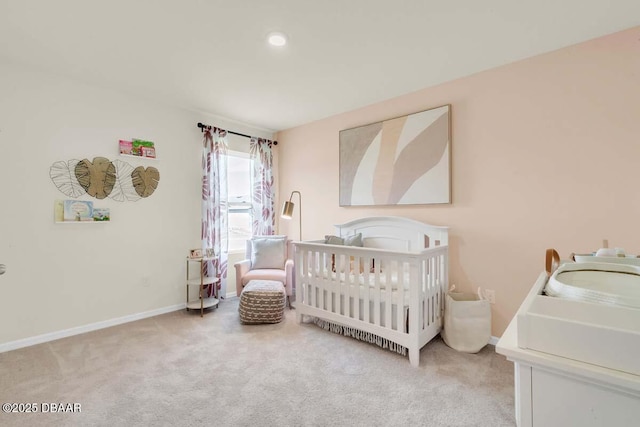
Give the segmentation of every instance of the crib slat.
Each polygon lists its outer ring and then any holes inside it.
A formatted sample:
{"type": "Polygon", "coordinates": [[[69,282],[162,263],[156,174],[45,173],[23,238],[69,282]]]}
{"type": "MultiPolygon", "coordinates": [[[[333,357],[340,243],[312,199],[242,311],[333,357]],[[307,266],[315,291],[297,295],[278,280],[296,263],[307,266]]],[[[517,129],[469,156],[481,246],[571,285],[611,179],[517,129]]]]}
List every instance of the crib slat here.
{"type": "Polygon", "coordinates": [[[333,276],[334,274],[332,271],[332,262],[335,262],[332,258],[332,253],[328,251],[327,256],[327,263],[324,268],[323,273],[323,277],[325,281],[325,284],[330,294],[330,298],[329,296],[331,307],[330,312],[335,313],[339,312],[339,299],[340,298],[336,299],[336,284],[333,276]]]}
{"type": "Polygon", "coordinates": [[[385,268],[385,290],[384,294],[385,298],[385,324],[384,326],[389,329],[392,329],[392,298],[393,294],[392,289],[391,272],[394,267],[397,269],[397,264],[389,259],[387,263],[389,267],[385,268]]]}
{"type": "MultiPolygon", "coordinates": [[[[400,331],[404,331],[404,305],[405,295],[406,277],[407,279],[406,271],[409,266],[406,262],[398,262],[397,275],[397,288],[396,295],[397,293],[396,304],[396,330],[400,331]]],[[[416,286],[419,284],[414,282],[410,282],[410,286],[416,286]]]]}
{"type": "Polygon", "coordinates": [[[300,270],[298,279],[297,283],[300,283],[299,289],[296,290],[297,297],[296,298],[298,304],[308,304],[308,300],[306,294],[306,288],[307,278],[309,277],[309,273],[308,269],[309,265],[308,258],[308,250],[301,248],[300,251],[300,259],[303,267],[298,270],[300,270]]]}
{"type": "MultiPolygon", "coordinates": [[[[322,270],[319,267],[318,273],[316,276],[316,285],[317,301],[318,307],[324,310],[328,309],[327,308],[327,298],[325,290],[327,285],[325,278],[324,278],[322,270]]],[[[318,258],[319,266],[323,261],[324,255],[322,251],[318,251],[318,258]]]]}
{"type": "MultiPolygon", "coordinates": [[[[314,276],[310,278],[309,283],[310,281],[310,296],[309,300],[312,307],[317,307],[316,294],[317,296],[317,286],[318,278],[314,276]]],[[[317,255],[317,251],[313,251],[311,254],[311,258],[312,265],[315,265],[317,261],[318,263],[317,255]]]]}
{"type": "Polygon", "coordinates": [[[424,306],[424,316],[425,318],[423,322],[424,324],[424,328],[428,328],[430,324],[429,321],[429,312],[428,297],[431,292],[431,278],[430,257],[425,262],[425,271],[423,271],[426,290],[425,293],[425,297],[423,302],[424,306]]]}
{"type": "Polygon", "coordinates": [[[430,279],[430,291],[428,297],[429,318],[428,319],[429,324],[434,324],[434,292],[436,291],[436,287],[439,280],[440,275],[438,266],[437,257],[431,257],[430,260],[430,269],[432,272],[430,279]]]}
{"type": "Polygon", "coordinates": [[[352,317],[355,319],[360,320],[360,289],[359,262],[360,257],[356,256],[352,257],[349,257],[347,261],[349,262],[349,271],[344,273],[349,275],[349,292],[352,297],[351,304],[353,304],[352,317]]]}
{"type": "Polygon", "coordinates": [[[342,254],[336,255],[336,274],[335,274],[338,284],[340,292],[340,303],[341,305],[340,310],[342,315],[347,316],[348,310],[348,288],[345,287],[345,283],[343,278],[344,272],[344,254],[340,253],[342,254]]]}
{"type": "Polygon", "coordinates": [[[364,275],[363,280],[364,284],[363,309],[364,313],[363,317],[363,321],[367,323],[371,323],[370,310],[370,296],[371,262],[371,258],[366,258],[364,269],[364,275]]]}
{"type": "Polygon", "coordinates": [[[342,278],[342,288],[344,291],[344,315],[351,318],[353,317],[353,307],[351,304],[351,285],[349,271],[349,256],[344,254],[342,256],[342,268],[340,276],[342,278]]]}
{"type": "Polygon", "coordinates": [[[333,289],[333,297],[335,301],[334,313],[339,314],[341,313],[341,298],[340,293],[341,291],[337,273],[336,273],[338,266],[339,259],[338,258],[338,254],[334,254],[333,264],[332,262],[333,270],[330,265],[328,272],[328,276],[333,289]]]}
{"type": "Polygon", "coordinates": [[[382,258],[379,258],[375,266],[374,281],[374,325],[381,326],[381,311],[380,280],[380,271],[382,262],[382,258]]]}
{"type": "Polygon", "coordinates": [[[330,280],[330,274],[327,269],[328,267],[330,271],[331,259],[330,252],[329,254],[326,250],[322,250],[321,264],[319,266],[318,275],[323,282],[323,287],[326,291],[326,299],[328,299],[326,307],[326,310],[331,311],[333,310],[333,304],[331,288],[332,284],[330,280]]]}

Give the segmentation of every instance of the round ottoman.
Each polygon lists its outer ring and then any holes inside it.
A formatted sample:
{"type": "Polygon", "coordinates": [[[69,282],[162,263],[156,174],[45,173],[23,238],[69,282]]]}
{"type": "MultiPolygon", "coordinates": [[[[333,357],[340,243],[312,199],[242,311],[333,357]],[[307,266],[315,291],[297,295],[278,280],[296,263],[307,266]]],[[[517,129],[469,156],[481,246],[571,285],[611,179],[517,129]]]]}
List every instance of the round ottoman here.
{"type": "Polygon", "coordinates": [[[251,280],[243,289],[240,296],[239,310],[240,316],[240,321],[245,324],[279,323],[283,320],[286,295],[284,286],[280,281],[262,280],[251,280]]]}

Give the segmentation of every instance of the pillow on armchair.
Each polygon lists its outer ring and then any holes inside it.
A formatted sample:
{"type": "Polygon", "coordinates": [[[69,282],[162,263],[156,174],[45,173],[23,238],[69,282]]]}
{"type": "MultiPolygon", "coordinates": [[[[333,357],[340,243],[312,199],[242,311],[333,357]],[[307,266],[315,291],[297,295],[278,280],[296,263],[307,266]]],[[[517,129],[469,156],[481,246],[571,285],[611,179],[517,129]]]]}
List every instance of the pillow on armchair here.
{"type": "Polygon", "coordinates": [[[251,269],[284,269],[286,258],[286,236],[272,237],[258,238],[253,238],[251,241],[251,269]]]}

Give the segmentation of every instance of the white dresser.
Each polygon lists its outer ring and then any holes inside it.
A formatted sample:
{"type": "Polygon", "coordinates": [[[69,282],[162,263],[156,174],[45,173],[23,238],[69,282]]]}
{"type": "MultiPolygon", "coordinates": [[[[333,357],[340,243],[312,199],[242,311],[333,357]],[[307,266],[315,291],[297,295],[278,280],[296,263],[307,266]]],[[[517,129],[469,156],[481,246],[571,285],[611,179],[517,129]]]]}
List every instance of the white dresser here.
{"type": "Polygon", "coordinates": [[[542,295],[547,275],[542,273],[496,346],[496,351],[514,363],[516,416],[518,427],[555,427],[587,427],[591,426],[622,427],[640,425],[640,360],[640,322],[635,322],[636,316],[640,320],[640,310],[617,312],[615,307],[569,301],[542,295]]]}

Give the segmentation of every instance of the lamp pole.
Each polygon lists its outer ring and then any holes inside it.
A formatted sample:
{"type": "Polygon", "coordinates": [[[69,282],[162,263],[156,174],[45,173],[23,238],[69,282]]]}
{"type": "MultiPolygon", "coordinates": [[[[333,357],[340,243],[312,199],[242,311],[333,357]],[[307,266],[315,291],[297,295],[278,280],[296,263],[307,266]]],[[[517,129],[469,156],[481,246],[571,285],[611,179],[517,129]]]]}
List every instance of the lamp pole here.
{"type": "Polygon", "coordinates": [[[301,199],[301,195],[300,191],[292,191],[292,192],[288,201],[284,203],[281,216],[287,219],[291,219],[293,215],[293,212],[295,205],[292,201],[294,194],[297,194],[299,199],[299,238],[302,242],[302,220],[301,203],[302,205],[301,199]]]}
{"type": "Polygon", "coordinates": [[[290,200],[290,202],[294,194],[297,194],[299,199],[299,237],[302,242],[302,208],[301,195],[300,191],[294,191],[291,193],[290,200]]]}

